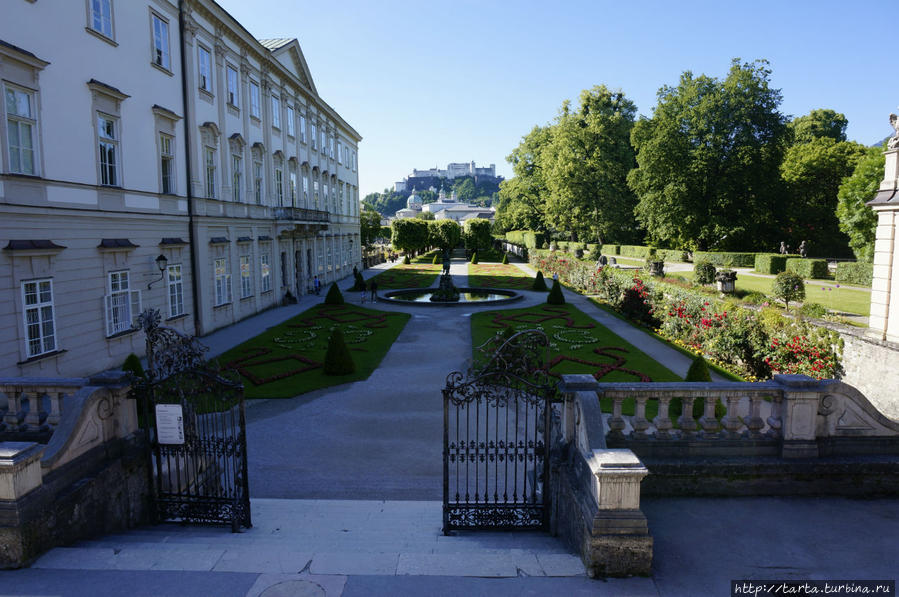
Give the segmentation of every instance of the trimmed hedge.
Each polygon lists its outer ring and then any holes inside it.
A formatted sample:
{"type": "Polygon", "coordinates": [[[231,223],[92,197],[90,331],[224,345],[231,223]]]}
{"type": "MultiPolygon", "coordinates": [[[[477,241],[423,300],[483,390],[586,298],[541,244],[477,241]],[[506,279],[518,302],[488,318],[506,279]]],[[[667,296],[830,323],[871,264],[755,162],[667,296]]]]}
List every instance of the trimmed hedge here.
{"type": "Polygon", "coordinates": [[[760,253],[755,256],[754,270],[759,273],[774,275],[786,270],[786,261],[790,258],[798,258],[799,255],[790,254],[760,253]]]}
{"type": "Polygon", "coordinates": [[[601,250],[603,254],[614,256],[615,255],[619,255],[620,245],[604,244],[606,245],[602,245],[601,250]]]}
{"type": "Polygon", "coordinates": [[[536,275],[532,286],[532,290],[537,291],[547,291],[548,289],[542,272],[538,270],[536,275]]]}
{"type": "Polygon", "coordinates": [[[656,254],[657,257],[665,261],[674,262],[687,262],[689,257],[689,252],[678,249],[657,249],[656,254]]]}
{"type": "Polygon", "coordinates": [[[619,251],[617,254],[623,257],[641,258],[644,259],[650,256],[650,248],[646,246],[628,245],[619,245],[619,251]]]}
{"type": "Polygon", "coordinates": [[[695,251],[693,254],[693,261],[695,262],[703,260],[711,263],[717,267],[723,266],[730,267],[754,267],[755,261],[756,253],[729,252],[717,252],[695,251]]]}
{"type": "Polygon", "coordinates": [[[558,279],[555,279],[552,287],[547,298],[547,304],[556,305],[560,305],[565,304],[565,300],[562,292],[560,283],[558,279]]]}
{"type": "Polygon", "coordinates": [[[786,271],[794,272],[799,275],[804,279],[828,279],[828,272],[827,261],[823,259],[788,258],[786,262],[786,271]]]}
{"type": "Polygon", "coordinates": [[[344,299],[340,290],[338,287],[336,282],[333,282],[330,287],[325,299],[324,303],[328,305],[340,305],[344,304],[344,299]]]}
{"type": "Polygon", "coordinates": [[[506,233],[505,238],[508,242],[526,247],[527,249],[541,248],[546,241],[545,234],[538,232],[525,230],[523,231],[510,231],[506,233]]]}
{"type": "Polygon", "coordinates": [[[871,286],[873,279],[873,264],[868,262],[841,262],[836,265],[835,280],[840,283],[861,285],[864,286],[871,286]]]}
{"type": "Polygon", "coordinates": [[[347,375],[355,372],[355,364],[344,339],[341,329],[337,326],[330,335],[323,367],[323,371],[325,375],[347,375]]]}

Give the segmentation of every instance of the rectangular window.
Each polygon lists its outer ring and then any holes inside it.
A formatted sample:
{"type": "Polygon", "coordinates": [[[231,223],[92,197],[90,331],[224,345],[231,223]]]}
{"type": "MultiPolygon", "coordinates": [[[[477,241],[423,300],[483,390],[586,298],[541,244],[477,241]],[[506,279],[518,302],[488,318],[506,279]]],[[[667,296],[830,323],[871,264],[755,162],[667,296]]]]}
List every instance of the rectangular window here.
{"type": "Polygon", "coordinates": [[[327,258],[326,262],[328,271],[332,271],[333,269],[332,252],[332,248],[330,240],[326,240],[327,248],[327,258]]]}
{"type": "Polygon", "coordinates": [[[252,284],[250,255],[242,255],[239,257],[240,262],[241,299],[252,297],[252,284]]]}
{"type": "Polygon", "coordinates": [[[118,145],[117,125],[117,121],[110,117],[103,115],[99,115],[97,121],[99,141],[100,177],[100,184],[107,186],[117,186],[120,184],[118,174],[117,149],[118,145]]]}
{"type": "Polygon", "coordinates": [[[112,38],[112,31],[111,0],[90,0],[91,18],[91,28],[107,37],[112,38]]]}
{"type": "Polygon", "coordinates": [[[265,252],[260,255],[261,273],[261,291],[266,292],[271,290],[271,274],[270,253],[265,252]]]}
{"type": "Polygon", "coordinates": [[[7,119],[8,149],[10,160],[10,172],[32,175],[36,175],[34,142],[36,135],[36,119],[33,94],[22,90],[6,87],[5,92],[5,99],[7,119]]]}
{"type": "Polygon", "coordinates": [[[133,329],[136,325],[135,321],[141,309],[141,298],[139,290],[130,290],[129,271],[110,272],[108,276],[108,291],[105,298],[106,306],[106,319],[107,337],[133,329]]]}
{"type": "Polygon", "coordinates": [[[231,285],[231,275],[228,269],[227,258],[219,258],[214,260],[214,270],[215,306],[220,306],[232,302],[231,285]]]}
{"type": "Polygon", "coordinates": [[[216,171],[215,154],[216,152],[213,148],[205,147],[205,161],[206,183],[206,198],[216,198],[216,184],[215,177],[216,171]]]}
{"type": "Polygon", "coordinates": [[[307,139],[306,138],[306,130],[307,124],[305,115],[300,115],[300,138],[301,142],[306,143],[307,139]]]}
{"type": "Polygon", "coordinates": [[[29,358],[56,350],[55,327],[52,281],[51,279],[28,281],[22,284],[24,315],[24,322],[27,357],[29,358]]]}
{"type": "Polygon", "coordinates": [[[254,190],[256,205],[262,205],[263,186],[262,171],[262,163],[257,160],[254,164],[254,190]]]}
{"type": "Polygon", "coordinates": [[[323,128],[320,132],[321,153],[327,156],[327,144],[326,133],[323,128]]]}
{"type": "Polygon", "coordinates": [[[286,109],[287,117],[287,131],[289,136],[295,136],[295,127],[294,118],[295,120],[294,110],[292,106],[288,105],[286,109]]]}
{"type": "Polygon", "coordinates": [[[258,119],[260,118],[260,90],[259,86],[256,82],[250,81],[250,115],[258,119]]]}
{"type": "Polygon", "coordinates": [[[355,171],[356,171],[356,153],[354,150],[352,153],[352,170],[355,171]]]}
{"type": "Polygon", "coordinates": [[[173,194],[175,190],[174,163],[174,157],[172,147],[172,138],[171,136],[160,133],[160,157],[161,177],[162,187],[161,192],[164,194],[173,194]]]}
{"type": "Polygon", "coordinates": [[[336,158],[335,157],[335,144],[336,140],[334,136],[330,137],[329,156],[332,159],[336,158]]]}
{"type": "Polygon", "coordinates": [[[283,201],[284,197],[283,192],[283,168],[277,164],[274,170],[274,178],[275,192],[279,207],[284,205],[283,201]]]}
{"type": "Polygon", "coordinates": [[[291,168],[289,175],[289,183],[290,203],[292,207],[297,207],[297,174],[294,168],[291,168]]]}
{"type": "Polygon", "coordinates": [[[168,22],[164,20],[154,13],[152,14],[153,40],[153,63],[166,69],[170,69],[169,37],[168,30],[168,22]]]}
{"type": "Polygon", "coordinates": [[[311,144],[313,150],[317,149],[317,126],[314,122],[311,126],[311,144]]]}
{"type": "Polygon", "coordinates": [[[169,317],[176,317],[184,314],[183,286],[182,269],[181,263],[176,265],[168,265],[167,270],[168,295],[169,317]]]}
{"type": "Polygon", "coordinates": [[[337,157],[338,163],[342,164],[344,163],[342,150],[343,151],[342,143],[339,141],[337,141],[337,157]]]}
{"type": "Polygon", "coordinates": [[[229,65],[226,69],[227,75],[228,99],[229,104],[235,107],[239,107],[239,82],[237,70],[229,65]]]}
{"type": "Polygon", "coordinates": [[[272,123],[274,127],[280,129],[281,127],[281,108],[279,96],[271,95],[272,123]]]}
{"type": "Polygon", "coordinates": [[[302,186],[303,193],[304,207],[308,207],[309,183],[308,174],[304,171],[302,179],[302,183],[303,187],[302,186]]]}
{"type": "Polygon", "coordinates": [[[201,46],[198,46],[199,87],[207,92],[212,93],[212,82],[211,59],[210,52],[205,48],[201,46]]]}
{"type": "Polygon", "coordinates": [[[241,201],[242,171],[241,169],[242,165],[242,158],[235,154],[232,158],[232,189],[233,199],[236,203],[241,201]]]}

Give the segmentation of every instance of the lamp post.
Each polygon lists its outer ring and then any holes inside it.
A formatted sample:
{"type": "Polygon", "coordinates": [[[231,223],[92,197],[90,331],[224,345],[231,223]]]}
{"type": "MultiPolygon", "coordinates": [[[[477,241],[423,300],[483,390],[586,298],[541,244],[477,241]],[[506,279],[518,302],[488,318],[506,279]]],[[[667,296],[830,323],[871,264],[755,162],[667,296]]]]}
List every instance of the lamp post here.
{"type": "Polygon", "coordinates": [[[165,271],[167,267],[167,258],[161,254],[154,260],[160,272],[160,278],[152,280],[148,283],[147,289],[150,290],[153,283],[163,280],[165,276],[165,271]]]}

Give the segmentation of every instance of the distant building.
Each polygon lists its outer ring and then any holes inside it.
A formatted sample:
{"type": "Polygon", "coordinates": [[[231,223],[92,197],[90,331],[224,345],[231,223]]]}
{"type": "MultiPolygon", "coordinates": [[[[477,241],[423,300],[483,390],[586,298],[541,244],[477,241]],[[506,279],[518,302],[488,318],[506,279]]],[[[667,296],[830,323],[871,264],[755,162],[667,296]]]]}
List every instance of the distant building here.
{"type": "Polygon", "coordinates": [[[449,163],[446,169],[433,168],[425,170],[413,169],[412,173],[403,180],[394,183],[394,192],[400,192],[420,190],[430,187],[439,179],[445,179],[452,180],[458,178],[469,176],[474,178],[476,182],[487,180],[497,183],[504,178],[497,177],[495,163],[487,167],[477,167],[475,160],[469,163],[449,163]]]}
{"type": "Polygon", "coordinates": [[[406,208],[401,209],[396,212],[395,217],[397,219],[414,217],[418,214],[422,212],[422,199],[417,195],[413,193],[407,200],[406,208]]]}

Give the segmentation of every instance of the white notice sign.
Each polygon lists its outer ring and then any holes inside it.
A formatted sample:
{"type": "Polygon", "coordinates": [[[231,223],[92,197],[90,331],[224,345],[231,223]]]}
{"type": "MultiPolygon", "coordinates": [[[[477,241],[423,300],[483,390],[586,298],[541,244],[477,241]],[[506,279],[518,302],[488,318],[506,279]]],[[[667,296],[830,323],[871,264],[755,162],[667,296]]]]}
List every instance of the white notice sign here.
{"type": "Polygon", "coordinates": [[[158,443],[163,444],[185,444],[182,406],[179,404],[157,404],[155,408],[157,436],[158,443]]]}

